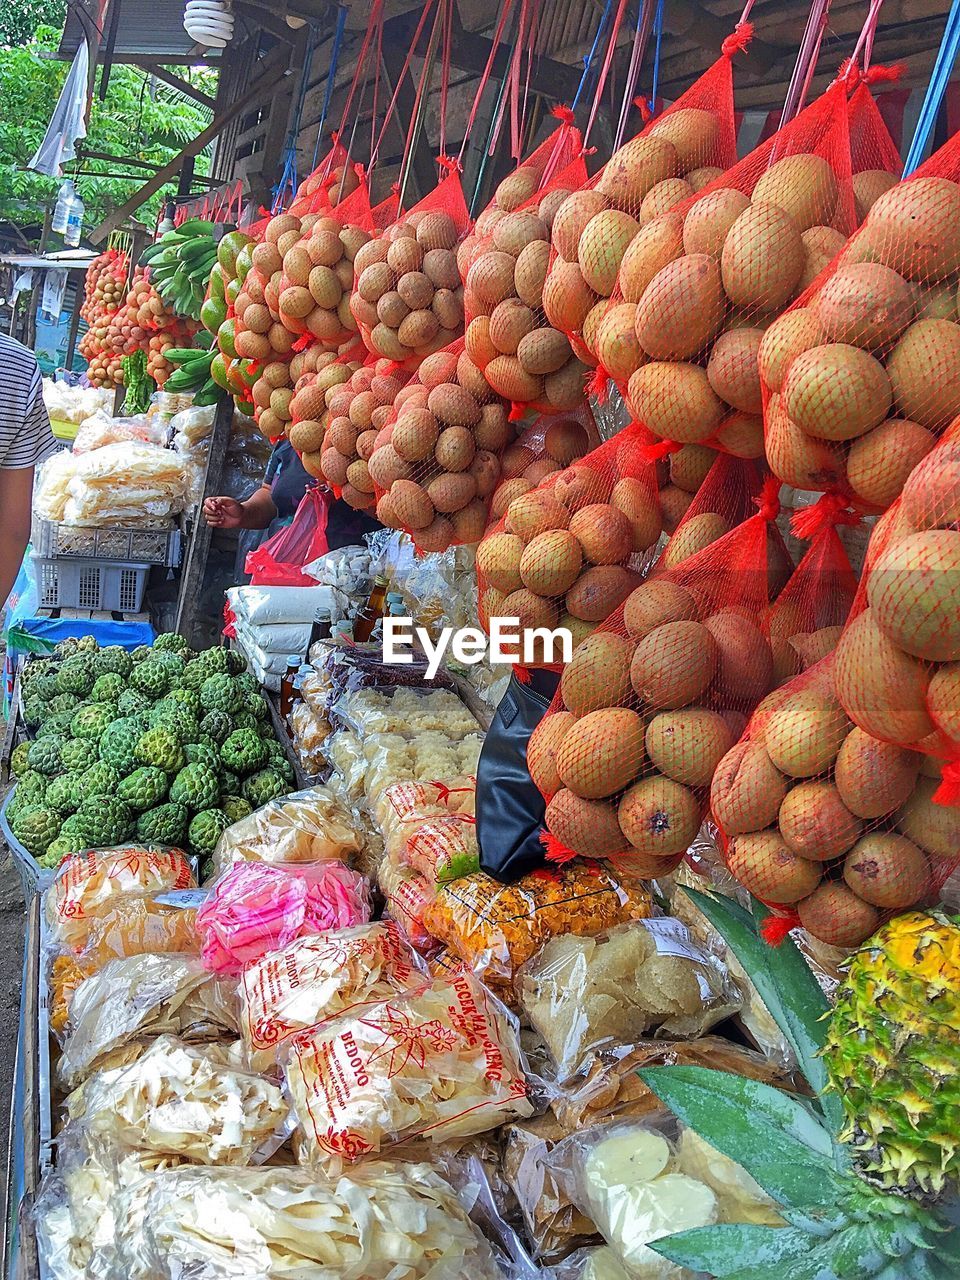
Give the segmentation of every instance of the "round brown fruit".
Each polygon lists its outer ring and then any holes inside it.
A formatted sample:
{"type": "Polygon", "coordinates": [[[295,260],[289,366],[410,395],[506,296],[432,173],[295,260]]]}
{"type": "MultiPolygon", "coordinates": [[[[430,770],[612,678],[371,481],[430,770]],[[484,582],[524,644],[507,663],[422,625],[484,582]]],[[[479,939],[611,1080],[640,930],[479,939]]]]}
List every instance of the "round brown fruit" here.
{"type": "Polygon", "coordinates": [[[571,711],[559,710],[544,717],[532,732],[527,745],[526,762],[531,778],[544,797],[551,798],[562,786],[556,763],[557,752],[567,734],[576,722],[577,718],[571,711]]]}
{"type": "Polygon", "coordinates": [[[618,806],[617,815],[621,829],[632,847],[641,853],[665,857],[684,852],[696,837],[702,817],[700,804],[692,790],[662,775],[654,775],[637,782],[625,792],[618,806]]]}
{"type": "Polygon", "coordinates": [[[520,575],[524,586],[542,596],[557,597],[564,595],[576,580],[582,565],[581,549],[578,540],[568,530],[558,529],[536,535],[524,548],[520,561],[520,575]]]}
{"type": "Polygon", "coordinates": [[[618,706],[627,701],[630,693],[629,673],[633,647],[630,642],[612,632],[593,632],[581,641],[561,677],[560,692],[566,707],[576,715],[580,716],[603,707],[618,706]]]}
{"type": "Polygon", "coordinates": [[[873,831],[859,839],[844,859],[843,874],[847,886],[862,900],[883,910],[903,910],[921,901],[930,888],[930,869],[925,855],[913,842],[894,833],[873,831]]]}
{"type": "Polygon", "coordinates": [[[599,622],[608,617],[624,601],[638,581],[637,575],[619,566],[604,565],[588,568],[566,594],[565,601],[567,610],[576,617],[586,621],[599,622]]]}
{"type": "Polygon", "coordinates": [[[781,905],[794,904],[807,897],[815,890],[820,881],[822,867],[799,856],[783,840],[777,831],[757,831],[738,835],[730,843],[727,854],[727,866],[734,878],[754,895],[763,901],[781,905]]]}
{"type": "Polygon", "coordinates": [[[564,846],[576,854],[591,858],[611,857],[623,851],[627,843],[618,823],[616,809],[612,803],[604,800],[594,801],[583,799],[567,789],[562,789],[553,796],[546,808],[545,821],[548,830],[564,846]]]}
{"type": "Polygon", "coordinates": [[[638,697],[652,709],[666,709],[684,707],[701,699],[714,677],[719,655],[715,639],[702,624],[690,620],[661,624],[637,642],[631,666],[631,680],[638,697]]]}
{"type": "Polygon", "coordinates": [[[860,836],[863,823],[843,805],[835,784],[827,781],[809,781],[801,783],[789,790],[780,807],[778,823],[782,837],[797,854],[812,861],[825,862],[830,861],[848,851],[860,836]]]}
{"type": "Polygon", "coordinates": [[[747,740],[739,742],[726,753],[715,770],[711,786],[711,808],[718,826],[728,836],[760,830],[774,822],[787,791],[788,780],[773,764],[763,744],[747,740]]]}
{"type": "Polygon", "coordinates": [[[836,881],[823,882],[811,895],[798,902],[797,910],[802,926],[814,937],[827,944],[844,949],[860,946],[877,928],[881,919],[880,913],[872,906],[861,899],[844,884],[836,881]]]}
{"type": "Polygon", "coordinates": [[[644,722],[635,711],[622,707],[609,707],[585,714],[566,732],[556,754],[557,771],[563,784],[576,794],[587,799],[601,799],[622,790],[638,772],[644,757],[644,722]]]}

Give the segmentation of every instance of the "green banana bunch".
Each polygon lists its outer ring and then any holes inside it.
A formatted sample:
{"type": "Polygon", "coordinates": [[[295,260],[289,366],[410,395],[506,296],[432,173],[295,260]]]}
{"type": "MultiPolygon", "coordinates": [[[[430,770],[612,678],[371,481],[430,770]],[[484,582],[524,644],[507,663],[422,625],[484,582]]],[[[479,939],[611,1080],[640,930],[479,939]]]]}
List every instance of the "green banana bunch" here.
{"type": "Polygon", "coordinates": [[[167,232],[141,255],[141,265],[149,267],[151,281],[163,300],[176,314],[198,320],[206,293],[208,280],[217,261],[217,242],[214,237],[215,227],[213,222],[194,218],[186,221],[179,228],[167,232]]]}
{"type": "Polygon", "coordinates": [[[192,348],[171,348],[164,352],[165,359],[177,366],[164,385],[164,391],[172,393],[192,393],[194,405],[201,406],[213,404],[225,393],[211,375],[212,363],[218,353],[217,349],[199,350],[192,348]]]}

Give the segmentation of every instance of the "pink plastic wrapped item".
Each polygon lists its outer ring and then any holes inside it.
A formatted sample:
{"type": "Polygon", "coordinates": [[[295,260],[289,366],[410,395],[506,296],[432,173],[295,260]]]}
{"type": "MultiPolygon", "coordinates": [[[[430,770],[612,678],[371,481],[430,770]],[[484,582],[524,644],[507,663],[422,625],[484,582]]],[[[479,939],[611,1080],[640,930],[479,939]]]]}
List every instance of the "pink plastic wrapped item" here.
{"type": "Polygon", "coordinates": [[[201,938],[201,959],[206,968],[221,974],[238,974],[244,965],[256,961],[268,951],[285,947],[298,938],[369,922],[372,907],[365,877],[337,862],[330,862],[284,866],[245,862],[236,864],[216,885],[197,916],[197,928],[201,938]]]}

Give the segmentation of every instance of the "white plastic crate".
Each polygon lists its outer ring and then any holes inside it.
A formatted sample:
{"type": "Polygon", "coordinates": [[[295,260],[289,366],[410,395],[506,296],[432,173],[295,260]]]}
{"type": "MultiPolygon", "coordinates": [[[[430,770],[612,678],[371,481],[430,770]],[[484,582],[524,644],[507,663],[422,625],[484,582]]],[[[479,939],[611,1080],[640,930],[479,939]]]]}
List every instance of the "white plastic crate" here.
{"type": "Polygon", "coordinates": [[[75,608],[132,613],[140,612],[150,565],[88,559],[50,558],[34,554],[33,561],[40,608],[75,608]]]}
{"type": "Polygon", "coordinates": [[[119,562],[166,565],[174,568],[180,563],[181,536],[179,528],[146,529],[103,526],[78,526],[35,518],[33,522],[32,541],[34,552],[41,557],[91,558],[119,562]]]}

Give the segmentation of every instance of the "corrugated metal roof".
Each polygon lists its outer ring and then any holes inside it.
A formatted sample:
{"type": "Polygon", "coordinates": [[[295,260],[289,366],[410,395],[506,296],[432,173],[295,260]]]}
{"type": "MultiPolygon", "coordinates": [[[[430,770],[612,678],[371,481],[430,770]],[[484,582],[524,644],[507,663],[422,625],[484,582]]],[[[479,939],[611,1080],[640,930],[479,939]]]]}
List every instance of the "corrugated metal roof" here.
{"type": "MultiPolygon", "coordinates": [[[[184,0],[113,0],[111,7],[118,4],[119,10],[114,42],[114,56],[121,60],[125,55],[168,57],[182,57],[188,54],[195,44],[182,26],[184,0]]],[[[75,9],[72,5],[68,10],[65,27],[60,41],[59,54],[70,57],[75,53],[83,34],[83,27],[75,9]]],[[[94,19],[98,7],[95,0],[85,0],[87,10],[94,19]]],[[[108,15],[102,42],[105,49],[112,19],[108,15]]]]}

